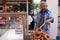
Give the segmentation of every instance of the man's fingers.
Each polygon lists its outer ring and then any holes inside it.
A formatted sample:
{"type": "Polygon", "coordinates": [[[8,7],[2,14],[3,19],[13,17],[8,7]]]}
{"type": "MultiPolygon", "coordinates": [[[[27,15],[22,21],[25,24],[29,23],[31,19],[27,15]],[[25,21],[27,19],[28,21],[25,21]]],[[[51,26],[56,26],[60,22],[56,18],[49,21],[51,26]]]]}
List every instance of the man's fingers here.
{"type": "Polygon", "coordinates": [[[48,20],[47,19],[45,23],[48,24],[51,22],[48,20]]]}

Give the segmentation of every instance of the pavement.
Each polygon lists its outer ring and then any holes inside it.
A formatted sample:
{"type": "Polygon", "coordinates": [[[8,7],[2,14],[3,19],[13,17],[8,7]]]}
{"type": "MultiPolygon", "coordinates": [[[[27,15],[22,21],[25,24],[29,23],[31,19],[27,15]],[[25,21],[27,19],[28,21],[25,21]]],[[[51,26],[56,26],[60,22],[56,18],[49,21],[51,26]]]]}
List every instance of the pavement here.
{"type": "Polygon", "coordinates": [[[15,29],[10,29],[4,33],[0,38],[0,40],[23,40],[23,34],[21,33],[22,34],[17,34],[15,33],[15,29]]]}
{"type": "Polygon", "coordinates": [[[0,40],[23,40],[23,29],[22,25],[19,24],[21,23],[15,23],[11,21],[10,23],[10,27],[9,25],[0,25],[0,40]],[[9,28],[7,30],[6,27],[7,27],[9,26],[9,28]]]}

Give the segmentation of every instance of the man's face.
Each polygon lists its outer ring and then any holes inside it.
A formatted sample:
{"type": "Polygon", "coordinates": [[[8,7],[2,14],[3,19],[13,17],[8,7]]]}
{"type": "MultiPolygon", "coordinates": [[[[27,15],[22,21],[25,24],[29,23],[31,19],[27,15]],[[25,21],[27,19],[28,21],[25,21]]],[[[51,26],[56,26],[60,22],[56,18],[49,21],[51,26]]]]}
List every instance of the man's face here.
{"type": "Polygon", "coordinates": [[[43,3],[42,2],[41,7],[42,10],[46,10],[47,9],[47,5],[43,3]]]}

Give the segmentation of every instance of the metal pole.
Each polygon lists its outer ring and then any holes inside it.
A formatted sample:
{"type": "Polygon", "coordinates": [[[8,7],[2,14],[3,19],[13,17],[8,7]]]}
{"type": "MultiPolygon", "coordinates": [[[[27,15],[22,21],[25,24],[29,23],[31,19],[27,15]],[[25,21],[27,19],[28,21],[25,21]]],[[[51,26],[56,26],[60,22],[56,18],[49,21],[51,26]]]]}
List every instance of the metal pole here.
{"type": "MultiPolygon", "coordinates": [[[[28,0],[27,1],[27,7],[26,5],[27,9],[27,18],[28,16],[28,0]]],[[[27,22],[27,30],[28,28],[28,20],[27,22]]]]}
{"type": "Polygon", "coordinates": [[[28,0],[25,1],[27,2],[26,5],[27,14],[26,19],[27,19],[26,22],[26,38],[27,38],[28,26],[28,0]]]}
{"type": "Polygon", "coordinates": [[[28,14],[28,0],[27,1],[27,16],[28,14]]]}

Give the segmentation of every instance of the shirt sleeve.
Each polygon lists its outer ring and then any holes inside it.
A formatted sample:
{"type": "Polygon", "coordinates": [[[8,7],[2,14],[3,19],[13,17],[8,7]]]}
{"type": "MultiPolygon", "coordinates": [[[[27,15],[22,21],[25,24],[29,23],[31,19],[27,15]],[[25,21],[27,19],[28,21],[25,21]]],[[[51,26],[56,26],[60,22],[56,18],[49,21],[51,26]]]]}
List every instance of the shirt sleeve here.
{"type": "Polygon", "coordinates": [[[52,22],[53,23],[54,22],[54,18],[51,11],[50,13],[49,11],[49,19],[52,19],[51,23],[52,22]]]}

